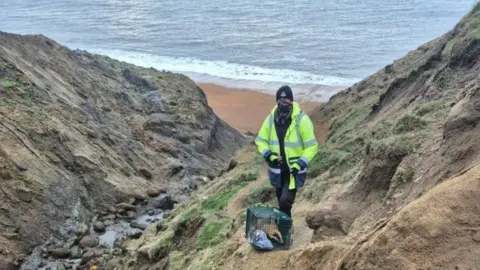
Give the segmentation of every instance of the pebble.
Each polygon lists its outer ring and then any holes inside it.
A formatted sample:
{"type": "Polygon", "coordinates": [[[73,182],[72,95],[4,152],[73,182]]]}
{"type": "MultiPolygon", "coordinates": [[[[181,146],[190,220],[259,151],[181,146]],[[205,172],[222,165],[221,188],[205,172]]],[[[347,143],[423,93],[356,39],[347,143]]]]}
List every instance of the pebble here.
{"type": "Polygon", "coordinates": [[[96,246],[99,242],[99,239],[97,237],[93,236],[84,236],[80,241],[80,246],[84,248],[87,247],[92,247],[96,246]]]}
{"type": "Polygon", "coordinates": [[[147,191],[147,195],[150,197],[156,197],[163,193],[166,193],[165,190],[161,189],[150,189],[148,190],[147,191]]]}
{"type": "Polygon", "coordinates": [[[79,246],[76,246],[72,247],[70,251],[71,255],[71,258],[74,259],[78,259],[82,257],[82,251],[79,246]]]}
{"type": "Polygon", "coordinates": [[[51,253],[52,257],[57,258],[63,259],[64,258],[68,258],[70,255],[70,250],[67,248],[56,248],[51,251],[51,253]]]}
{"type": "Polygon", "coordinates": [[[132,219],[136,217],[136,213],[132,211],[128,211],[127,213],[127,217],[130,219],[132,219]]]}
{"type": "Polygon", "coordinates": [[[120,203],[116,204],[117,207],[124,210],[131,211],[135,211],[136,209],[137,208],[133,205],[128,203],[120,203]]]}
{"type": "Polygon", "coordinates": [[[62,263],[58,263],[56,266],[56,270],[66,270],[66,268],[64,264],[62,263]]]}
{"type": "Polygon", "coordinates": [[[103,222],[98,221],[94,223],[93,227],[95,231],[100,232],[104,232],[105,230],[105,226],[103,222]]]}
{"type": "Polygon", "coordinates": [[[130,221],[130,226],[133,228],[137,228],[143,230],[145,230],[147,227],[147,225],[138,223],[139,222],[133,221],[131,223],[130,221]]]}

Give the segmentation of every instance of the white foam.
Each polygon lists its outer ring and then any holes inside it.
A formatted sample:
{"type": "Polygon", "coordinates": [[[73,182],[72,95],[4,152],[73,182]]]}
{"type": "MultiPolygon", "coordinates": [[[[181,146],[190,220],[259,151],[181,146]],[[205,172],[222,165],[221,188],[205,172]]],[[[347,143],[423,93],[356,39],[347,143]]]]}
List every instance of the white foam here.
{"type": "Polygon", "coordinates": [[[307,72],[297,71],[289,69],[272,69],[255,66],[245,65],[223,61],[207,61],[186,57],[176,57],[160,56],[148,53],[117,50],[110,50],[94,49],[90,52],[106,55],[113,58],[140,66],[147,67],[152,67],[161,70],[166,70],[174,72],[182,73],[199,82],[215,82],[215,77],[233,80],[260,82],[264,82],[267,86],[271,83],[279,83],[302,84],[334,86],[349,86],[360,80],[358,79],[350,79],[331,76],[318,75],[307,72]]]}

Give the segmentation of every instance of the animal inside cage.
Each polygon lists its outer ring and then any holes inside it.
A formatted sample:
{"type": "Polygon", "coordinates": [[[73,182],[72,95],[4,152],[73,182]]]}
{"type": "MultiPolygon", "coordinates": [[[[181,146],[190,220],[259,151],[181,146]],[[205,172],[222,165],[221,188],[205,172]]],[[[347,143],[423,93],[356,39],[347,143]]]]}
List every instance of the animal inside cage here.
{"type": "Polygon", "coordinates": [[[292,219],[285,213],[275,208],[254,206],[247,209],[246,224],[246,236],[249,242],[257,249],[265,250],[278,249],[289,249],[293,240],[292,238],[293,234],[292,219]]]}

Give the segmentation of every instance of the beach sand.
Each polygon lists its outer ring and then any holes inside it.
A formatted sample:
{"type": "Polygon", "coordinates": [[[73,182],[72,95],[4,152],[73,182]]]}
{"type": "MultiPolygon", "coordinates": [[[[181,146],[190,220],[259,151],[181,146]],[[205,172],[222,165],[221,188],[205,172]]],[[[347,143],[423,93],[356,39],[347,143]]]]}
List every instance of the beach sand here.
{"type": "MultiPolygon", "coordinates": [[[[262,123],[272,109],[275,104],[275,96],[249,89],[242,89],[228,88],[213,84],[197,83],[197,85],[203,89],[207,96],[208,103],[219,117],[233,127],[242,132],[252,132],[257,133],[262,123]]],[[[322,104],[318,102],[299,102],[301,109],[307,113],[322,104]]],[[[293,90],[295,95],[295,88],[293,90]]]]}

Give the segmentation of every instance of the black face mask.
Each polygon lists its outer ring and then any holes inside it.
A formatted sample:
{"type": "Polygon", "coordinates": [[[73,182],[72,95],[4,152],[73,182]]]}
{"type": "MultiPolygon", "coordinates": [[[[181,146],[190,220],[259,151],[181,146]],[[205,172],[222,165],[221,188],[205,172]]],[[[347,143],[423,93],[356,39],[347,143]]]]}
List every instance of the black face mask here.
{"type": "Polygon", "coordinates": [[[277,117],[282,120],[287,118],[290,117],[292,109],[292,104],[280,102],[278,105],[277,113],[277,117]]]}

